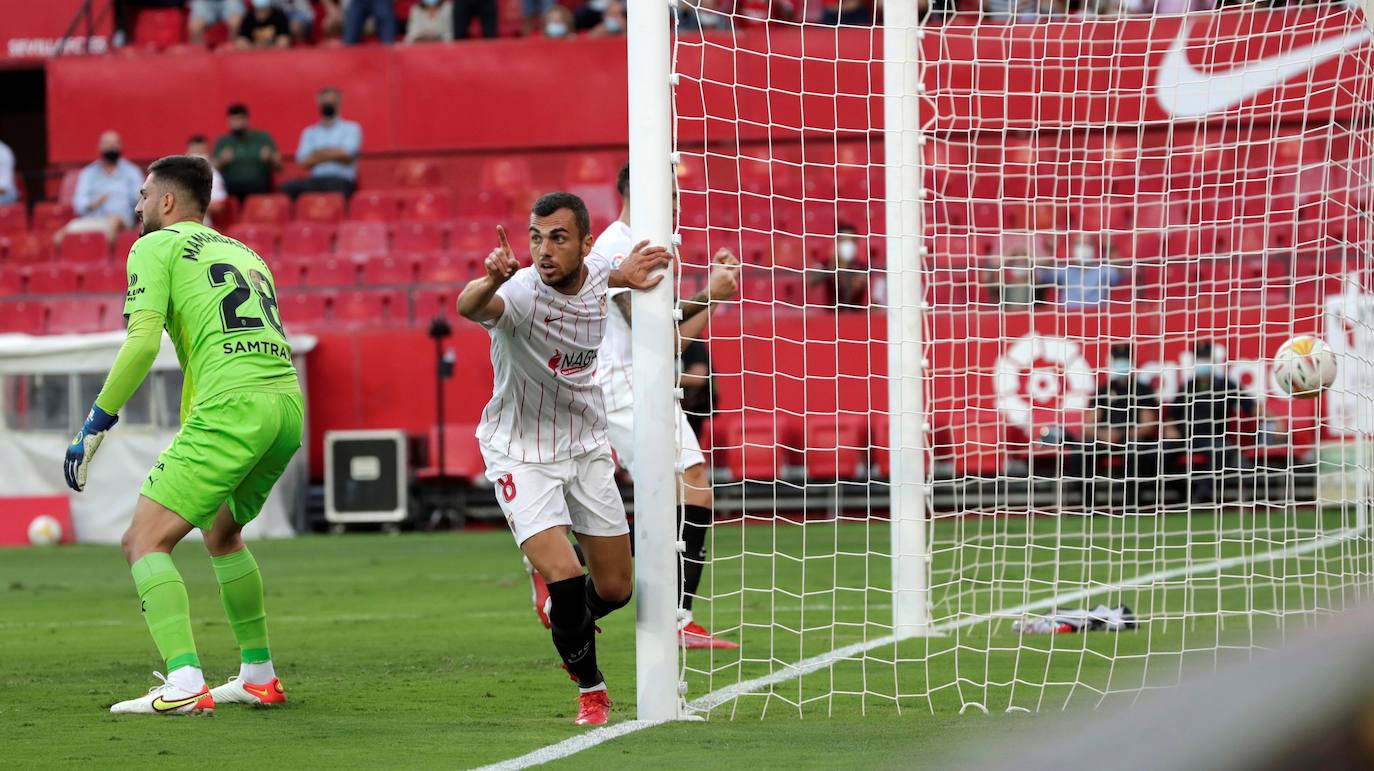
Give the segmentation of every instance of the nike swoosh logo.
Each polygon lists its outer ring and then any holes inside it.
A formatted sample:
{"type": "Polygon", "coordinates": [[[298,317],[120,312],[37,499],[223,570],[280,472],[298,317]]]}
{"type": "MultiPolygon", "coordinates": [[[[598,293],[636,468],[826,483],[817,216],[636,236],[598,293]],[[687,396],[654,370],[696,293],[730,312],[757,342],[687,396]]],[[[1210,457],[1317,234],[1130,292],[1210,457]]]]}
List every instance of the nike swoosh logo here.
{"type": "Polygon", "coordinates": [[[562,315],[558,316],[546,316],[543,323],[548,324],[553,321],[560,320],[564,317],[562,315]]]}
{"type": "Polygon", "coordinates": [[[1299,74],[1313,69],[1325,62],[1368,41],[1371,33],[1366,29],[1358,29],[1217,73],[1202,73],[1188,61],[1187,48],[1190,26],[1186,21],[1160,63],[1155,85],[1155,98],[1165,111],[1175,118],[1192,118],[1217,113],[1238,105],[1258,94],[1277,87],[1299,74]]]}
{"type": "Polygon", "coordinates": [[[269,686],[258,687],[249,685],[244,685],[244,691],[261,699],[266,699],[271,694],[273,689],[269,686]]]}
{"type": "Polygon", "coordinates": [[[156,696],[151,705],[155,711],[160,712],[170,711],[196,702],[204,696],[204,692],[184,698],[175,700],[166,700],[161,696],[156,696]]]}

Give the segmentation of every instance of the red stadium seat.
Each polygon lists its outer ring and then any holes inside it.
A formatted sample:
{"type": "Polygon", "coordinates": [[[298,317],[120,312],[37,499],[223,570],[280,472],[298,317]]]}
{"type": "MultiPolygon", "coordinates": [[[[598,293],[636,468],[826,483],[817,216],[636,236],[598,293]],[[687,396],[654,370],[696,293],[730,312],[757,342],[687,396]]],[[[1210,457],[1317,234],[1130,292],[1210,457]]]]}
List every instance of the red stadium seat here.
{"type": "Polygon", "coordinates": [[[325,257],[332,254],[337,229],[334,225],[317,222],[303,222],[297,221],[282,226],[277,252],[281,257],[291,259],[319,257],[325,257]]]}
{"type": "Polygon", "coordinates": [[[81,262],[106,262],[109,258],[110,243],[104,234],[88,232],[84,233],[73,233],[65,236],[59,245],[57,251],[57,258],[64,263],[81,262]]]}
{"type": "Polygon", "coordinates": [[[457,287],[419,290],[414,293],[414,320],[417,325],[427,325],[431,319],[440,316],[452,319],[456,316],[455,302],[461,289],[457,287]]]}
{"type": "Polygon", "coordinates": [[[271,270],[275,287],[279,289],[300,287],[306,285],[305,273],[314,260],[308,258],[303,260],[283,259],[275,259],[269,266],[271,270]]]}
{"type": "Polygon", "coordinates": [[[850,479],[863,478],[860,472],[867,459],[868,437],[868,418],[864,415],[841,413],[836,415],[820,416],[807,416],[805,428],[805,466],[807,478],[817,480],[850,479]]]}
{"type": "Polygon", "coordinates": [[[62,228],[76,216],[70,206],[52,201],[42,201],[35,205],[33,212],[33,219],[31,229],[34,233],[50,234],[62,228]]]}
{"type": "Polygon", "coordinates": [[[437,255],[430,258],[420,260],[418,264],[418,281],[422,284],[440,284],[466,282],[475,277],[482,263],[470,256],[453,256],[437,255]]]}
{"type": "Polygon", "coordinates": [[[388,227],[386,223],[373,221],[372,222],[346,221],[340,225],[336,245],[336,253],[342,257],[362,257],[387,254],[389,250],[388,241],[388,227]]]}
{"type": "Polygon", "coordinates": [[[298,327],[315,328],[324,326],[326,322],[329,296],[324,293],[317,293],[292,291],[279,293],[278,308],[283,324],[289,331],[298,327]]]}
{"type": "Polygon", "coordinates": [[[8,266],[0,263],[0,297],[7,298],[20,294],[24,289],[25,272],[17,266],[8,266]]]}
{"type": "Polygon", "coordinates": [[[599,228],[619,217],[620,207],[620,202],[617,194],[612,185],[603,184],[593,185],[581,185],[572,187],[567,190],[583,199],[595,228],[599,228]]]}
{"type": "Polygon", "coordinates": [[[405,193],[401,199],[400,216],[404,220],[427,221],[436,222],[449,220],[453,215],[454,204],[452,192],[444,188],[431,188],[405,193]]]}
{"type": "Polygon", "coordinates": [[[80,285],[80,290],[86,293],[101,294],[117,294],[125,292],[127,288],[127,279],[126,266],[122,260],[119,264],[106,264],[81,266],[82,278],[80,285]]]}
{"type": "Polygon", "coordinates": [[[57,200],[61,203],[69,206],[73,205],[75,193],[82,168],[74,168],[66,171],[63,175],[60,182],[57,200]]]}
{"type": "Polygon", "coordinates": [[[364,262],[362,268],[362,285],[367,286],[409,285],[416,283],[416,274],[418,262],[429,257],[417,257],[403,253],[403,254],[384,257],[374,257],[364,262]]]}
{"type": "MultiPolygon", "coordinates": [[[[482,478],[485,470],[485,464],[475,437],[476,423],[448,424],[445,429],[442,476],[466,480],[476,480],[482,478]]],[[[427,465],[415,472],[417,477],[423,479],[433,479],[440,476],[440,456],[437,427],[430,429],[428,440],[427,465]]]]}
{"type": "Polygon", "coordinates": [[[563,187],[568,188],[579,185],[597,184],[614,187],[616,176],[624,162],[623,156],[615,158],[605,153],[579,153],[568,156],[563,187]]]}
{"type": "Polygon", "coordinates": [[[8,251],[8,261],[12,263],[26,264],[44,262],[50,259],[52,251],[51,235],[47,233],[31,233],[17,235],[11,238],[8,251]]]}
{"type": "Polygon", "coordinates": [[[352,287],[358,284],[359,263],[349,258],[328,258],[305,261],[301,263],[304,267],[304,285],[312,288],[335,287],[352,287]]]}
{"type": "Polygon", "coordinates": [[[435,186],[443,184],[442,168],[437,162],[427,159],[408,159],[397,162],[394,178],[397,185],[403,188],[422,188],[435,186]]]}
{"type": "Polygon", "coordinates": [[[49,263],[34,266],[28,270],[28,293],[35,295],[77,293],[83,268],[78,266],[59,263],[49,263]]]}
{"type": "Polygon", "coordinates": [[[123,264],[137,239],[139,238],[139,231],[135,229],[128,229],[120,232],[116,237],[112,246],[112,255],[115,260],[121,264],[123,264]]]}
{"type": "Polygon", "coordinates": [[[345,200],[342,193],[332,192],[321,192],[319,193],[305,193],[299,196],[295,204],[295,219],[302,222],[325,223],[337,223],[343,219],[345,207],[345,200]]]}
{"type": "Polygon", "coordinates": [[[25,206],[21,203],[0,205],[0,237],[28,231],[28,218],[25,206]]]}
{"type": "Polygon", "coordinates": [[[36,335],[45,332],[46,310],[44,304],[40,302],[20,300],[0,301],[0,333],[16,333],[36,335]]]}
{"type": "Polygon", "coordinates": [[[389,222],[398,218],[400,210],[400,195],[393,191],[375,190],[357,191],[349,202],[348,219],[358,221],[376,221],[389,222]]]}
{"type": "Polygon", "coordinates": [[[483,163],[480,179],[480,189],[497,191],[509,198],[516,198],[534,188],[533,175],[530,162],[527,158],[517,156],[515,157],[502,157],[486,159],[483,163]]]}
{"type": "Polygon", "coordinates": [[[134,43],[142,48],[160,49],[185,42],[186,26],[186,13],[184,9],[174,8],[145,7],[133,9],[134,17],[132,38],[134,43]]]}
{"type": "Polygon", "coordinates": [[[51,334],[56,333],[72,334],[105,331],[122,326],[122,312],[109,313],[106,303],[86,299],[48,300],[45,331],[51,334]]]}
{"type": "MultiPolygon", "coordinates": [[[[787,445],[795,432],[794,419],[782,413],[768,414],[749,412],[739,421],[729,420],[724,437],[726,463],[735,479],[754,481],[772,481],[781,477],[783,467],[787,461],[787,445]]],[[[718,430],[715,437],[719,440],[722,436],[718,430]]]]}
{"type": "Polygon", "coordinates": [[[423,254],[442,251],[445,246],[446,227],[439,222],[403,222],[395,224],[392,229],[391,250],[393,254],[423,254]]]}
{"type": "Polygon", "coordinates": [[[456,202],[457,216],[462,217],[483,217],[498,220],[506,220],[512,216],[512,204],[510,198],[500,193],[489,190],[482,191],[464,194],[459,196],[456,202]]]}
{"type": "Polygon", "coordinates": [[[336,324],[355,325],[409,324],[409,304],[407,290],[367,290],[341,293],[335,296],[332,301],[332,319],[336,324]]]}
{"type": "Polygon", "coordinates": [[[246,196],[241,216],[241,222],[245,224],[252,223],[281,225],[290,220],[291,203],[290,198],[284,194],[258,194],[246,196]]]}
{"type": "Polygon", "coordinates": [[[280,235],[280,226],[273,224],[251,223],[242,223],[227,230],[226,235],[239,241],[265,259],[269,260],[276,255],[278,242],[280,235]]]}

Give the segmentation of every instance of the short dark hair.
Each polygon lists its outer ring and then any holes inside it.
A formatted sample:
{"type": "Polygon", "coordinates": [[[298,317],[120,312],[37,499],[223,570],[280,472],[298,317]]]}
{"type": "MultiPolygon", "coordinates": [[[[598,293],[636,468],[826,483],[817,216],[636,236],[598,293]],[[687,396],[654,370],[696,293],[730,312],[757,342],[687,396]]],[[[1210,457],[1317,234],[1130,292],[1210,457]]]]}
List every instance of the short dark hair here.
{"type": "Polygon", "coordinates": [[[161,158],[149,166],[149,173],[160,181],[171,184],[187,194],[196,204],[199,212],[207,211],[210,202],[212,183],[212,173],[209,163],[203,158],[185,155],[174,155],[161,158]]]}
{"type": "Polygon", "coordinates": [[[241,115],[246,117],[250,114],[248,108],[242,103],[233,103],[228,106],[227,115],[230,116],[241,115]]]}
{"type": "Polygon", "coordinates": [[[1132,359],[1133,348],[1130,342],[1121,342],[1112,345],[1110,348],[1110,357],[1113,359],[1123,358],[1128,359],[1132,359]]]}
{"type": "Polygon", "coordinates": [[[339,89],[333,86],[324,86],[317,93],[317,99],[327,94],[333,94],[337,99],[341,101],[342,95],[339,89]]]}
{"type": "Polygon", "coordinates": [[[204,134],[193,134],[187,139],[187,144],[202,144],[208,141],[204,134]]]}
{"type": "Polygon", "coordinates": [[[534,204],[532,208],[532,215],[539,217],[547,217],[562,209],[567,209],[572,212],[579,230],[579,238],[584,238],[590,234],[591,229],[589,212],[583,200],[576,195],[566,192],[551,192],[540,197],[534,204]]]}
{"type": "Polygon", "coordinates": [[[858,235],[858,232],[855,226],[846,222],[839,222],[837,225],[837,234],[858,235]]]}
{"type": "Polygon", "coordinates": [[[630,167],[628,161],[620,169],[617,174],[616,181],[617,191],[623,200],[628,200],[630,181],[630,167]]]}
{"type": "Polygon", "coordinates": [[[1202,361],[1212,361],[1214,344],[1210,341],[1199,341],[1193,347],[1193,352],[1195,360],[1202,361]]]}

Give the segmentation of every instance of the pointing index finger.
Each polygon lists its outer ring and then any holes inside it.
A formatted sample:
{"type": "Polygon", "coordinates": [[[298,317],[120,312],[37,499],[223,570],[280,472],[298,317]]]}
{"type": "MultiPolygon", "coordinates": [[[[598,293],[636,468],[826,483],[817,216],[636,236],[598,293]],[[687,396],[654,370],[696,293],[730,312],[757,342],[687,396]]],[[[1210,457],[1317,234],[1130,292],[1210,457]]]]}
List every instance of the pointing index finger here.
{"type": "Polygon", "coordinates": [[[496,228],[501,248],[508,252],[513,251],[508,241],[508,239],[503,226],[498,224],[496,228]]]}

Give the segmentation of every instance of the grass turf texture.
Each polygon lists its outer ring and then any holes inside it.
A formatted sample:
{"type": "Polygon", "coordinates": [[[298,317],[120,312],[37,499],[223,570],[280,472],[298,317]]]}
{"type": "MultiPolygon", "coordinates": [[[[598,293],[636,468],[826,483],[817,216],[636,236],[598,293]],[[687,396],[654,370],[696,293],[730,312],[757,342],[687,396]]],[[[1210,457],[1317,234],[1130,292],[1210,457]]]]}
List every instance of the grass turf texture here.
{"type": "MultiPolygon", "coordinates": [[[[576,699],[528,605],[528,584],[507,533],[437,535],[312,537],[253,545],[264,574],[274,657],[292,700],[284,709],[260,711],[227,704],[211,719],[110,716],[107,705],[145,691],[160,665],[138,610],[131,580],[116,547],[0,550],[0,586],[6,612],[0,623],[0,733],[7,764],[22,768],[176,760],[232,766],[270,757],[275,764],[340,767],[468,766],[510,758],[585,731],[571,726],[576,699]]],[[[1290,559],[1251,565],[1087,603],[1120,601],[1167,619],[1132,633],[1025,638],[1021,648],[1008,620],[973,625],[939,637],[891,645],[716,709],[709,723],[660,727],[625,737],[564,761],[618,767],[702,761],[720,767],[832,766],[836,751],[875,767],[895,767],[1042,720],[1023,716],[957,717],[963,703],[1053,708],[1148,684],[1174,683],[1185,659],[1216,657],[1218,640],[1242,649],[1276,623],[1272,615],[1239,615],[1242,610],[1334,606],[1361,539],[1290,559]],[[1235,613],[1220,629],[1216,607],[1235,613]]],[[[690,698],[887,630],[886,523],[786,523],[716,528],[714,573],[702,587],[718,599],[697,615],[746,645],[742,652],[691,652],[690,698]]],[[[1115,580],[1186,561],[1202,561],[1284,546],[1282,533],[1314,534],[1317,516],[1286,514],[1283,521],[1256,522],[1234,515],[1161,518],[1157,521],[1001,518],[942,522],[936,534],[936,621],[1001,608],[1093,580],[1115,580]],[[1241,531],[1258,527],[1277,542],[1258,545],[1241,531]],[[1060,542],[1058,566],[1035,544],[1060,542]],[[1149,543],[1159,560],[1134,552],[1149,543]]],[[[201,660],[213,685],[236,672],[238,658],[203,547],[187,542],[175,557],[187,583],[201,660]]],[[[634,716],[632,607],[604,621],[598,649],[616,701],[615,720],[634,716]]],[[[1324,533],[1349,525],[1346,516],[1321,521],[1324,533]]]]}

